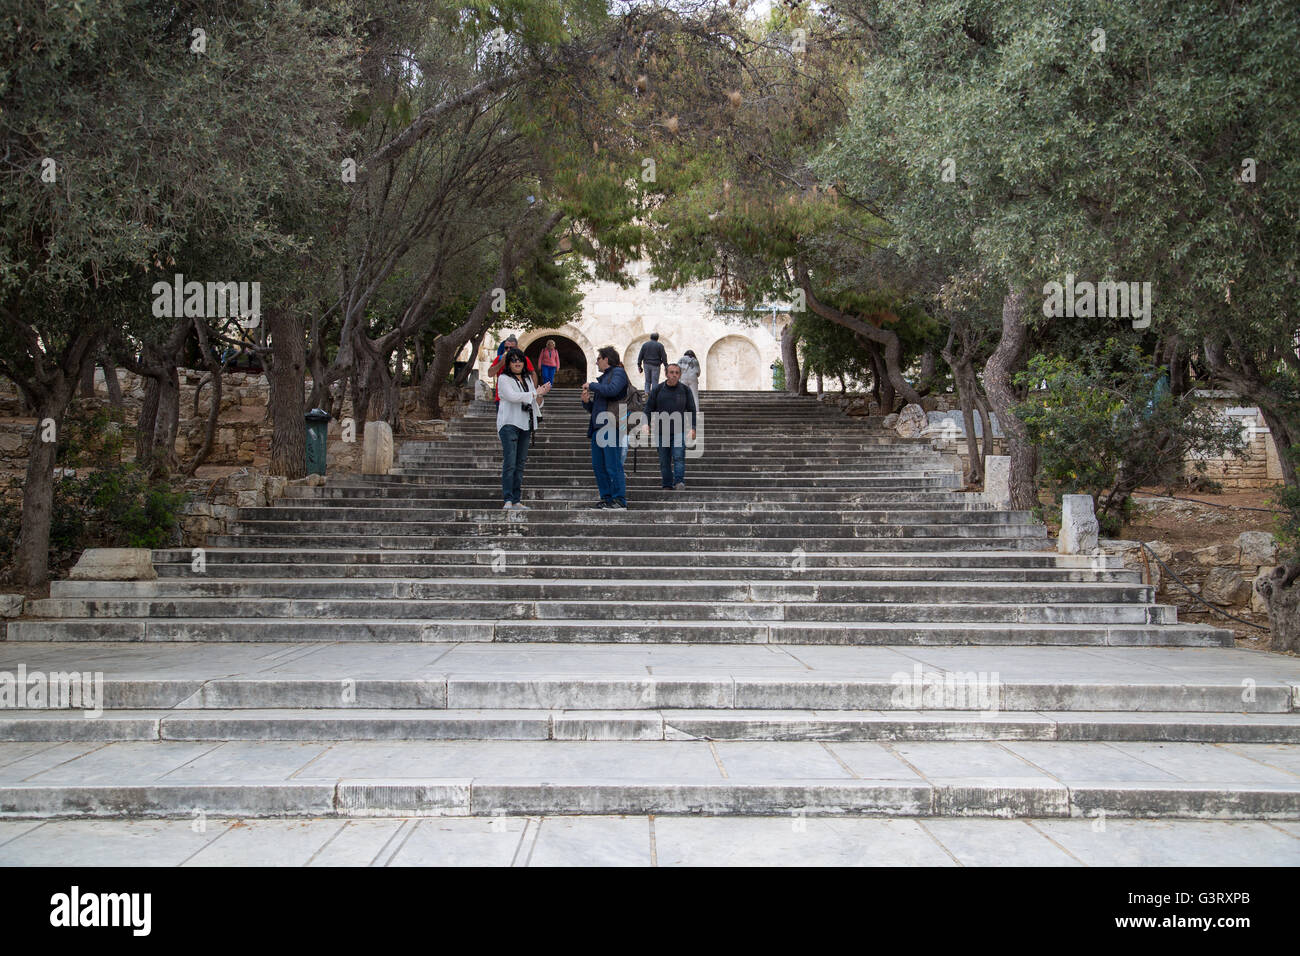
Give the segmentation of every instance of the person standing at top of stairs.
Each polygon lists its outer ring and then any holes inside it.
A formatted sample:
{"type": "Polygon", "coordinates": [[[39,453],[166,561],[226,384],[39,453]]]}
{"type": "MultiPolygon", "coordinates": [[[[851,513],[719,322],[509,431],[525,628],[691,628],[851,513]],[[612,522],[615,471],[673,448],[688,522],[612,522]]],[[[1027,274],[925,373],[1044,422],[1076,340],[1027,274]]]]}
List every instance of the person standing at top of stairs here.
{"type": "Polygon", "coordinates": [[[559,355],[554,339],[548,339],[545,346],[539,356],[539,364],[542,384],[552,385],[560,365],[559,355]]]}
{"type": "Polygon", "coordinates": [[[698,393],[699,377],[701,369],[698,359],[692,350],[686,350],[677,363],[681,369],[681,382],[690,389],[695,403],[697,414],[699,409],[699,398],[698,393]]]}
{"type": "Polygon", "coordinates": [[[659,337],[658,332],[652,332],[649,341],[643,344],[637,359],[638,370],[644,372],[645,378],[645,390],[647,394],[659,381],[660,368],[668,361],[665,347],[658,341],[659,337]]]}
{"type": "Polygon", "coordinates": [[[619,431],[619,404],[626,400],[630,386],[626,372],[622,367],[616,350],[610,345],[598,350],[597,365],[601,372],[599,379],[584,386],[582,393],[582,405],[590,414],[588,433],[591,450],[592,466],[601,500],[595,507],[627,509],[626,484],[619,431]]]}

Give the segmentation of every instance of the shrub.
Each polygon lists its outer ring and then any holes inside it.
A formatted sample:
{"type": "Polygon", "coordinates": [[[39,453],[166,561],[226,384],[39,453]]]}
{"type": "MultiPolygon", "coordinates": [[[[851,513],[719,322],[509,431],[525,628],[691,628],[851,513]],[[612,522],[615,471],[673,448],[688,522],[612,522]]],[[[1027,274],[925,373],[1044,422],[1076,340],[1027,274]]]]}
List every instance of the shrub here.
{"type": "Polygon", "coordinates": [[[1131,493],[1140,486],[1180,481],[1184,462],[1190,460],[1196,472],[1205,472],[1204,458],[1242,452],[1245,443],[1238,427],[1188,396],[1175,396],[1169,390],[1164,370],[1136,349],[1110,339],[1099,346],[1084,346],[1077,357],[1035,355],[1017,378],[1018,386],[1035,390],[1015,409],[1040,453],[1041,474],[1058,501],[1063,493],[1093,494],[1099,519],[1104,534],[1117,535],[1126,515],[1131,493]]]}
{"type": "MultiPolygon", "coordinates": [[[[179,511],[188,496],[173,489],[165,479],[152,478],[144,466],[119,461],[124,443],[120,424],[108,410],[70,409],[61,433],[57,458],[59,466],[86,470],[78,478],[62,477],[54,481],[49,556],[51,572],[58,573],[69,568],[84,549],[91,547],[125,547],[160,548],[176,540],[179,533],[179,511]]],[[[0,501],[0,577],[7,581],[12,575],[21,526],[21,507],[14,501],[0,501]]]]}

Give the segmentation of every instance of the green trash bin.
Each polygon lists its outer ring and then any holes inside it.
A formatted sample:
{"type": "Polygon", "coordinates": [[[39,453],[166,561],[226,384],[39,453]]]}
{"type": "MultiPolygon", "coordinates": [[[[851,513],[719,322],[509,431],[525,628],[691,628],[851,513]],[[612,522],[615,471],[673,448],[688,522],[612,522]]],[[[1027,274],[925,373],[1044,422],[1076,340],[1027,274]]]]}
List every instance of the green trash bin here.
{"type": "Polygon", "coordinates": [[[320,409],[314,409],[305,414],[306,424],[306,469],[308,474],[326,475],[326,468],[328,423],[331,418],[328,412],[320,409]]]}

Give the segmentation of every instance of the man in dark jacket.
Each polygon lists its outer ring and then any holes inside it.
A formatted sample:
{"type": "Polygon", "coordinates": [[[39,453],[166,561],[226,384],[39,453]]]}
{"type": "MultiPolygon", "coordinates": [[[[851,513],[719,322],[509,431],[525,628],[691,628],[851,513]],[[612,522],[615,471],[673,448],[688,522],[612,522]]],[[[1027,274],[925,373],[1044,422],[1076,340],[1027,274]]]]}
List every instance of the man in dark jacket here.
{"type": "Polygon", "coordinates": [[[681,367],[673,362],[666,367],[666,381],[651,391],[644,410],[647,417],[645,428],[651,429],[657,447],[663,489],[684,489],[685,454],[685,437],[694,440],[697,410],[693,394],[688,386],[680,383],[681,367]]]}
{"type": "Polygon", "coordinates": [[[590,412],[588,433],[591,449],[592,466],[601,500],[595,507],[627,509],[626,484],[619,431],[620,422],[619,403],[626,399],[629,388],[628,378],[613,347],[607,346],[598,351],[597,365],[601,372],[599,379],[584,386],[582,393],[583,408],[590,412]]]}
{"type": "Polygon", "coordinates": [[[643,344],[637,359],[638,370],[644,372],[645,378],[645,389],[647,393],[658,383],[660,367],[668,362],[665,347],[658,341],[659,337],[658,332],[652,332],[649,341],[643,344]]]}

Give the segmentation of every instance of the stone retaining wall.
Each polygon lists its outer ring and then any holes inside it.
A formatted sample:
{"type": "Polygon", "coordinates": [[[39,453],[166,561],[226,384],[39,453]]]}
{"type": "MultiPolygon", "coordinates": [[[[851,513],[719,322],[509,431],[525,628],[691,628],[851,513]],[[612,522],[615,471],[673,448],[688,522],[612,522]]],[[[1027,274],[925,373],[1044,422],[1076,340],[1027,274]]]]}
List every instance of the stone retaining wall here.
{"type": "MultiPolygon", "coordinates": [[[[228,373],[223,376],[222,400],[214,442],[203,466],[250,467],[265,469],[270,459],[271,422],[268,413],[270,387],[263,373],[228,373]]],[[[0,378],[0,475],[20,476],[26,471],[28,452],[38,422],[25,414],[13,384],[0,378]]],[[[193,458],[202,444],[214,392],[210,384],[198,388],[206,373],[193,370],[180,370],[180,422],[176,449],[182,464],[193,458]]],[[[343,442],[342,420],[353,416],[351,400],[345,398],[340,418],[328,423],[328,469],[358,474],[361,461],[361,434],[358,426],[355,442],[343,442]]],[[[418,415],[418,387],[402,388],[403,419],[414,437],[435,437],[440,427],[445,435],[445,420],[420,421],[418,415]]],[[[144,396],[143,378],[118,370],[128,422],[133,428],[144,396]]],[[[460,415],[473,397],[473,388],[449,389],[444,390],[444,412],[451,417],[460,415]]],[[[96,401],[108,402],[108,394],[102,369],[96,369],[96,401]]],[[[304,384],[304,400],[310,395],[311,383],[304,384]]],[[[125,451],[129,458],[133,447],[129,444],[125,451]]]]}

